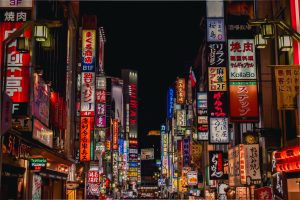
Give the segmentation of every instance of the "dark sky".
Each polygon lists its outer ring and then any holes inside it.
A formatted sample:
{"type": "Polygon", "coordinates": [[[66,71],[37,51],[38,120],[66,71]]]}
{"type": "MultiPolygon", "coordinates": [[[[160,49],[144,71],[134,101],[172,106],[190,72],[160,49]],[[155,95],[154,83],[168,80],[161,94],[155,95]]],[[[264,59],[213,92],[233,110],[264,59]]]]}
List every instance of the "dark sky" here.
{"type": "Polygon", "coordinates": [[[155,1],[151,2],[114,2],[92,1],[90,2],[81,2],[80,6],[81,14],[94,14],[98,16],[98,26],[103,26],[105,30],[107,40],[105,50],[105,68],[106,74],[113,76],[121,76],[121,68],[128,68],[138,70],[139,98],[139,131],[138,131],[141,147],[150,147],[154,144],[159,151],[159,138],[155,139],[146,137],[148,130],[159,129],[161,123],[165,122],[166,112],[166,98],[167,88],[174,83],[176,77],[188,72],[196,57],[203,35],[200,29],[200,22],[205,10],[205,2],[159,2],[155,1]]]}

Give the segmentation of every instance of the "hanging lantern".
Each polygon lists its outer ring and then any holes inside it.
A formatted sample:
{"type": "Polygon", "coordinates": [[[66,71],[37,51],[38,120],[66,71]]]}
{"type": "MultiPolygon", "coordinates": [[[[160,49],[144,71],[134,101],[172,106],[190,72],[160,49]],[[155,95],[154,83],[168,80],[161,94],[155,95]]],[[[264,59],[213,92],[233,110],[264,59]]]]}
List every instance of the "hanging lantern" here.
{"type": "Polygon", "coordinates": [[[264,39],[273,38],[274,36],[274,25],[269,23],[266,23],[261,25],[262,36],[264,39]]]}
{"type": "Polygon", "coordinates": [[[46,40],[41,42],[41,46],[46,49],[52,49],[53,45],[54,45],[53,40],[52,34],[48,32],[48,36],[46,40]]]}
{"type": "Polygon", "coordinates": [[[29,47],[30,49],[29,44],[29,39],[24,37],[18,37],[17,40],[17,45],[16,47],[17,51],[22,52],[20,53],[25,53],[29,52],[29,47]]]}
{"type": "Polygon", "coordinates": [[[258,34],[256,35],[255,36],[255,44],[256,48],[265,48],[267,45],[267,40],[262,37],[262,34],[258,34]]]}
{"type": "Polygon", "coordinates": [[[46,40],[48,36],[48,29],[46,25],[35,25],[34,28],[34,36],[36,40],[37,41],[43,42],[41,41],[46,41],[46,40]]]}
{"type": "Polygon", "coordinates": [[[292,48],[292,40],[291,36],[287,35],[281,35],[279,38],[279,49],[282,51],[290,51],[292,48]]]}

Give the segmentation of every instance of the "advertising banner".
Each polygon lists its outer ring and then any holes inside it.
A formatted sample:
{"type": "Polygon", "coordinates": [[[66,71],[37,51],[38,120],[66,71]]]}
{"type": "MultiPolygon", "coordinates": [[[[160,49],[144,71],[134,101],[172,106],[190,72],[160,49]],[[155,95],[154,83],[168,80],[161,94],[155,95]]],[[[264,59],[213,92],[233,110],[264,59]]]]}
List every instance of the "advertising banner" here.
{"type": "Polygon", "coordinates": [[[168,117],[170,120],[173,116],[174,106],[174,90],[171,86],[169,89],[168,87],[167,100],[167,111],[168,117]]]}
{"type": "Polygon", "coordinates": [[[284,172],[278,172],[274,174],[273,173],[272,177],[273,193],[276,199],[277,198],[284,199],[288,199],[288,194],[287,181],[286,176],[284,172]]]}
{"type": "Polygon", "coordinates": [[[191,162],[197,167],[195,168],[199,168],[201,167],[201,163],[202,149],[202,145],[200,144],[191,144],[191,162]]]}
{"type": "Polygon", "coordinates": [[[106,90],[106,77],[104,76],[96,76],[96,89],[99,90],[106,90]]]}
{"type": "Polygon", "coordinates": [[[96,48],[95,49],[96,39],[96,30],[82,30],[82,72],[95,72],[96,48]]]}
{"type": "Polygon", "coordinates": [[[252,39],[229,39],[228,42],[228,49],[229,71],[229,79],[232,80],[256,80],[256,68],[255,51],[255,47],[254,40],[252,39]]]}
{"type": "Polygon", "coordinates": [[[137,96],[138,92],[137,83],[136,84],[137,80],[135,79],[134,78],[135,82],[134,83],[132,82],[130,83],[129,88],[129,128],[130,132],[129,137],[132,138],[137,138],[137,132],[138,108],[138,101],[137,96]]]}
{"type": "Polygon", "coordinates": [[[248,145],[244,145],[244,156],[245,164],[246,180],[246,184],[250,185],[251,184],[260,184],[261,182],[260,164],[259,151],[259,144],[250,144],[248,145]]]}
{"type": "Polygon", "coordinates": [[[225,34],[224,23],[224,19],[222,18],[207,18],[207,41],[210,42],[224,42],[225,40],[225,34]]]}
{"type": "Polygon", "coordinates": [[[221,67],[226,65],[226,48],[225,43],[208,43],[207,47],[208,47],[207,63],[209,67],[221,67]]]}
{"type": "Polygon", "coordinates": [[[238,122],[257,122],[259,118],[258,107],[258,97],[257,86],[256,82],[229,82],[230,98],[230,117],[231,121],[238,122]]]}
{"type": "Polygon", "coordinates": [[[207,94],[206,92],[198,92],[197,95],[197,119],[197,139],[200,140],[208,140],[208,119],[207,94]]]}
{"type": "Polygon", "coordinates": [[[229,143],[229,139],[230,139],[229,135],[228,126],[228,118],[210,118],[210,138],[209,142],[213,144],[225,144],[229,143]]]}
{"type": "Polygon", "coordinates": [[[181,141],[183,141],[183,167],[188,167],[190,163],[190,140],[189,138],[185,138],[181,141]]]}
{"type": "Polygon", "coordinates": [[[243,200],[246,199],[250,199],[250,191],[248,187],[236,187],[236,197],[235,199],[243,200]]]}
{"type": "Polygon", "coordinates": [[[253,35],[252,26],[248,25],[249,20],[254,18],[254,2],[252,1],[226,1],[226,8],[227,24],[227,28],[228,38],[253,38],[253,35]]]}
{"type": "Polygon", "coordinates": [[[50,129],[49,129],[40,122],[34,118],[33,129],[32,135],[33,139],[37,140],[47,146],[51,148],[53,148],[53,131],[50,129]]]}
{"type": "Polygon", "coordinates": [[[256,189],[257,197],[258,200],[271,200],[273,199],[272,188],[270,187],[264,187],[256,189]]]}
{"type": "Polygon", "coordinates": [[[221,151],[209,151],[209,174],[210,180],[216,180],[223,179],[224,177],[224,169],[223,152],[221,151]]]}
{"type": "Polygon", "coordinates": [[[123,125],[123,118],[124,114],[123,112],[124,108],[123,99],[123,90],[122,85],[113,85],[112,88],[112,101],[116,104],[114,104],[115,109],[114,111],[115,119],[117,119],[121,124],[122,127],[123,125]]]}
{"type": "Polygon", "coordinates": [[[226,92],[208,92],[208,99],[209,99],[208,103],[209,113],[208,112],[209,117],[227,117],[228,115],[228,93],[226,92]]]}
{"type": "Polygon", "coordinates": [[[184,104],[186,99],[186,86],[185,79],[183,78],[178,78],[176,82],[176,103],[179,104],[184,104]]]}
{"type": "Polygon", "coordinates": [[[208,75],[209,87],[209,91],[227,91],[227,83],[226,67],[208,67],[208,75]]]}
{"type": "MultiPolygon", "coordinates": [[[[13,103],[13,110],[14,108],[13,115],[16,116],[23,115],[27,115],[27,104],[30,98],[29,93],[30,82],[29,80],[30,74],[29,70],[30,62],[30,53],[22,53],[16,50],[16,40],[13,40],[8,46],[6,54],[7,56],[7,67],[6,78],[6,93],[11,99],[13,103]]],[[[0,44],[2,48],[3,42],[9,35],[22,26],[23,22],[4,22],[0,24],[0,44]]],[[[29,38],[31,37],[31,30],[27,28],[22,36],[29,38]]],[[[2,64],[3,53],[1,47],[0,52],[0,60],[2,64]]]]}
{"type": "Polygon", "coordinates": [[[198,184],[198,173],[195,171],[191,171],[187,172],[187,184],[191,186],[194,186],[198,184]]]}
{"type": "Polygon", "coordinates": [[[42,177],[39,175],[35,173],[33,173],[32,180],[32,200],[41,200],[42,186],[42,177]]]}
{"type": "Polygon", "coordinates": [[[113,139],[112,137],[113,141],[113,150],[118,150],[118,142],[119,132],[118,121],[117,119],[113,119],[113,123],[112,121],[113,127],[113,139]]]}
{"type": "Polygon", "coordinates": [[[96,90],[96,101],[97,103],[101,103],[105,104],[106,102],[106,90],[96,90]]]}
{"type": "Polygon", "coordinates": [[[82,74],[81,72],[82,77],[81,88],[81,116],[94,116],[95,104],[95,73],[93,72],[83,72],[82,74]]]}
{"type": "Polygon", "coordinates": [[[168,134],[166,132],[165,127],[163,124],[161,127],[161,145],[162,149],[161,150],[162,154],[161,152],[162,168],[162,174],[165,175],[167,174],[168,166],[169,168],[168,163],[168,134]]]}
{"type": "Polygon", "coordinates": [[[178,110],[176,111],[177,113],[177,126],[181,127],[185,127],[186,125],[186,110],[178,110]]]}
{"type": "Polygon", "coordinates": [[[99,183],[99,172],[97,171],[88,171],[87,180],[88,183],[99,183]]]}
{"type": "Polygon", "coordinates": [[[299,68],[300,66],[292,66],[286,65],[288,66],[276,66],[274,70],[276,83],[277,104],[277,109],[280,110],[293,110],[297,108],[297,105],[295,100],[296,96],[299,92],[299,84],[300,86],[299,77],[299,68]]]}
{"type": "Polygon", "coordinates": [[[33,100],[33,112],[34,116],[47,126],[49,125],[49,117],[50,97],[50,88],[44,81],[36,72],[33,76],[34,80],[33,100]]]}
{"type": "Polygon", "coordinates": [[[154,149],[152,148],[149,148],[145,149],[141,149],[141,160],[154,160],[154,149]]]}
{"type": "Polygon", "coordinates": [[[92,117],[81,117],[80,120],[80,160],[81,162],[86,161],[90,161],[91,159],[91,150],[92,152],[91,145],[91,131],[92,121],[92,117]]]}
{"type": "Polygon", "coordinates": [[[178,154],[177,159],[177,167],[178,171],[181,171],[183,166],[183,144],[182,140],[177,140],[177,150],[178,154]]]}

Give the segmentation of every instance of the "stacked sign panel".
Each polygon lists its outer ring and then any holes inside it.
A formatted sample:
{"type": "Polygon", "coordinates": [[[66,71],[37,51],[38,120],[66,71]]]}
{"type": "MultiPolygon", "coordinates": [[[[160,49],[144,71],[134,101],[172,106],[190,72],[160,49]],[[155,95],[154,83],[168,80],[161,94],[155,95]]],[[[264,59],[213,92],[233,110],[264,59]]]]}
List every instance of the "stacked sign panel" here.
{"type": "MultiPolygon", "coordinates": [[[[225,59],[226,59],[225,31],[224,22],[224,12],[216,13],[211,7],[211,3],[207,2],[207,15],[209,16],[207,19],[207,50],[208,82],[208,91],[207,98],[210,100],[208,106],[209,130],[209,139],[210,143],[218,144],[227,143],[229,142],[228,120],[227,101],[228,96],[227,79],[227,71],[225,59]]],[[[223,3],[220,2],[215,5],[219,5],[219,7],[223,7],[223,3]]]]}
{"type": "Polygon", "coordinates": [[[255,54],[255,46],[252,33],[251,28],[248,24],[248,20],[254,17],[253,1],[249,1],[245,2],[227,2],[226,11],[228,19],[227,27],[228,33],[228,59],[229,71],[230,113],[230,120],[233,122],[258,122],[258,103],[257,80],[257,72],[255,54]],[[247,9],[244,11],[240,8],[247,9]]]}
{"type": "Polygon", "coordinates": [[[208,123],[208,113],[207,106],[208,108],[207,99],[207,93],[205,92],[198,92],[197,95],[197,139],[200,140],[208,140],[208,134],[209,130],[208,123]]]}
{"type": "MultiPolygon", "coordinates": [[[[95,98],[96,94],[95,85],[96,80],[95,73],[95,64],[96,56],[95,58],[96,46],[96,30],[90,29],[82,29],[82,52],[81,87],[81,96],[80,117],[81,115],[80,124],[80,161],[89,161],[93,159],[94,150],[93,145],[94,147],[93,135],[94,127],[95,105],[95,98]]],[[[98,119],[96,117],[96,124],[98,119]]]]}
{"type": "MultiPolygon", "coordinates": [[[[0,62],[1,64],[5,54],[6,56],[7,71],[6,72],[6,94],[11,98],[13,105],[13,116],[24,116],[28,115],[28,103],[30,99],[29,91],[30,85],[30,52],[23,52],[17,51],[17,41],[13,40],[7,47],[6,52],[2,52],[3,41],[12,33],[22,26],[24,22],[29,21],[31,17],[31,7],[25,8],[20,4],[11,7],[8,1],[8,5],[6,9],[1,6],[0,13],[0,47],[1,45],[0,54],[0,62]]],[[[22,35],[22,37],[31,38],[31,29],[26,29],[22,35]]]]}

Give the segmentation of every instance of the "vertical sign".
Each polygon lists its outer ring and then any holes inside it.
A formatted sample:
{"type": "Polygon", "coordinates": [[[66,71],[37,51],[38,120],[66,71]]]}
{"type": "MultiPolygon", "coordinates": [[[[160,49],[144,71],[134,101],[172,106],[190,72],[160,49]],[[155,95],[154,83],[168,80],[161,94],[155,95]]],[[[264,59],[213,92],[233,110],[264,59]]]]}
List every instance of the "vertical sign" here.
{"type": "Polygon", "coordinates": [[[299,91],[299,83],[300,85],[299,78],[299,66],[291,67],[293,66],[276,66],[274,71],[275,71],[276,88],[277,98],[277,109],[282,110],[292,110],[297,108],[296,102],[295,100],[296,96],[299,91]]]}
{"type": "Polygon", "coordinates": [[[226,92],[208,92],[208,99],[210,100],[208,105],[209,109],[209,117],[227,117],[228,115],[228,99],[227,101],[228,93],[226,92]]]}
{"type": "Polygon", "coordinates": [[[161,149],[162,147],[161,151],[162,169],[162,173],[163,175],[167,175],[168,169],[168,134],[166,132],[166,127],[167,126],[163,125],[161,127],[161,149]]]}
{"type": "Polygon", "coordinates": [[[106,126],[106,77],[104,76],[97,76],[96,79],[96,99],[95,116],[95,124],[97,128],[105,128],[106,126]]]}
{"type": "Polygon", "coordinates": [[[209,172],[210,180],[216,180],[223,179],[224,177],[224,169],[223,156],[223,152],[221,151],[209,151],[209,172]]]}
{"type": "Polygon", "coordinates": [[[129,119],[130,133],[130,137],[135,138],[137,138],[137,119],[138,110],[137,112],[138,107],[137,92],[137,84],[135,83],[130,83],[129,88],[129,119]]]}
{"type": "Polygon", "coordinates": [[[208,75],[209,87],[209,91],[227,91],[227,83],[226,67],[208,67],[208,75]]]}
{"type": "Polygon", "coordinates": [[[197,95],[197,119],[197,139],[200,140],[208,140],[208,119],[207,100],[207,93],[205,92],[198,92],[197,95]]]}
{"type": "Polygon", "coordinates": [[[90,117],[81,117],[80,122],[80,160],[81,162],[86,161],[90,161],[91,159],[91,128],[92,118],[90,117]]]}
{"type": "Polygon", "coordinates": [[[207,41],[210,42],[224,42],[225,40],[224,20],[223,18],[208,18],[207,21],[207,41]]]}
{"type": "Polygon", "coordinates": [[[272,177],[273,193],[275,197],[282,199],[288,199],[287,181],[286,176],[284,172],[278,172],[272,175],[272,177]]]}
{"type": "Polygon", "coordinates": [[[186,86],[185,79],[183,78],[178,78],[176,82],[176,103],[179,104],[184,104],[186,99],[186,86]]]}
{"type": "MultiPolygon", "coordinates": [[[[299,8],[300,4],[299,0],[290,0],[290,4],[291,22],[292,28],[297,32],[299,33],[300,31],[300,25],[299,27],[300,21],[300,10],[299,8]]],[[[300,44],[298,41],[294,40],[293,40],[294,64],[300,64],[300,44]]]]}
{"type": "Polygon", "coordinates": [[[190,139],[188,138],[184,138],[183,141],[183,167],[188,167],[190,163],[190,139]]]}
{"type": "Polygon", "coordinates": [[[94,116],[95,104],[95,73],[93,72],[82,72],[81,75],[82,75],[81,92],[81,116],[94,116]]]}
{"type": "Polygon", "coordinates": [[[174,104],[174,90],[171,86],[169,89],[168,87],[167,102],[167,111],[168,117],[170,120],[173,116],[174,104]]]}
{"type": "Polygon", "coordinates": [[[118,150],[118,135],[119,137],[118,131],[119,133],[118,125],[118,121],[117,119],[113,119],[113,124],[112,122],[113,126],[113,150],[118,150]]]}
{"type": "Polygon", "coordinates": [[[225,61],[226,57],[226,47],[224,43],[209,43],[208,46],[208,53],[207,57],[208,61],[207,63],[209,67],[221,67],[226,65],[225,61]]]}
{"type": "Polygon", "coordinates": [[[40,200],[42,196],[41,197],[42,189],[42,177],[39,175],[35,173],[33,174],[32,185],[32,200],[40,200]]]}
{"type": "MultiPolygon", "coordinates": [[[[2,52],[2,48],[1,48],[0,53],[0,61],[2,62],[3,55],[6,53],[7,57],[7,62],[6,87],[6,91],[7,95],[11,98],[14,104],[26,104],[29,100],[29,79],[30,71],[29,73],[30,59],[30,52],[24,53],[17,51],[16,46],[16,39],[8,45],[7,52],[2,52]]],[[[0,43],[1,47],[2,47],[3,41],[11,34],[15,31],[22,26],[23,22],[0,22],[0,43]]],[[[31,31],[27,28],[22,36],[27,38],[31,38],[31,31]]],[[[25,115],[28,113],[22,113],[25,115]]],[[[6,13],[9,14],[9,12],[6,13]]]]}
{"type": "Polygon", "coordinates": [[[181,127],[185,127],[186,125],[186,110],[182,109],[183,110],[177,110],[177,126],[181,127]]]}
{"type": "Polygon", "coordinates": [[[258,120],[258,99],[257,86],[256,81],[251,81],[253,82],[230,82],[230,113],[231,121],[246,122],[257,122],[258,120]]]}
{"type": "Polygon", "coordinates": [[[82,30],[82,72],[95,72],[95,62],[96,58],[95,54],[96,50],[95,48],[96,40],[96,30],[82,30]]]}
{"type": "Polygon", "coordinates": [[[210,138],[209,142],[213,144],[225,144],[229,143],[229,139],[228,122],[228,118],[210,118],[210,138]]]}
{"type": "Polygon", "coordinates": [[[33,103],[33,112],[34,116],[42,122],[47,126],[49,125],[49,117],[50,97],[50,88],[37,73],[34,73],[34,77],[33,75],[34,80],[33,103]]]}
{"type": "Polygon", "coordinates": [[[259,145],[257,144],[251,144],[247,145],[244,145],[244,153],[245,159],[244,157],[245,163],[246,181],[246,182],[248,185],[253,184],[260,184],[261,180],[260,166],[259,149],[259,145]]]}

